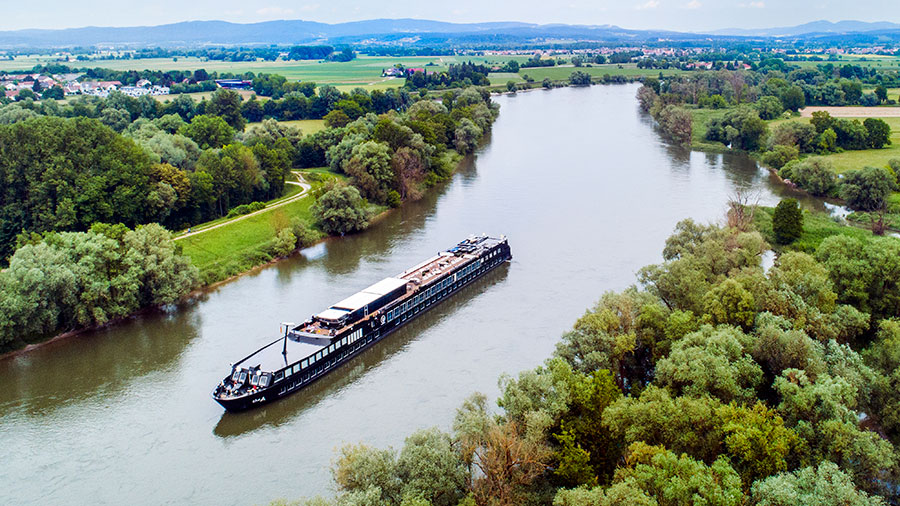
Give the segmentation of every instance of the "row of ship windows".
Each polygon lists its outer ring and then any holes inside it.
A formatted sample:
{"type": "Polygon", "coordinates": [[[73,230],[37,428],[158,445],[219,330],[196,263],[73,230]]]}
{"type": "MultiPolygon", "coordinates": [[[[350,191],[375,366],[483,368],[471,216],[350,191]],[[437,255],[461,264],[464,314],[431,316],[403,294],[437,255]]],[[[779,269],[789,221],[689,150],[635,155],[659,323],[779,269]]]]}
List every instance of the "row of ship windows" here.
{"type": "MultiPolygon", "coordinates": [[[[440,291],[448,287],[460,276],[467,276],[482,266],[483,261],[481,258],[454,275],[452,279],[448,277],[438,284],[430,288],[424,293],[417,295],[414,299],[387,313],[387,320],[392,321],[411,308],[440,291]]],[[[362,329],[359,329],[309,358],[295,364],[291,367],[275,374],[275,383],[314,364],[342,346],[354,343],[362,337],[362,329]]],[[[492,258],[500,252],[495,251],[485,256],[486,259],[492,258]]]]}
{"type": "Polygon", "coordinates": [[[328,355],[341,347],[355,342],[362,338],[363,329],[359,329],[349,335],[343,338],[339,341],[318,352],[314,355],[295,364],[292,368],[288,368],[281,372],[276,373],[274,382],[277,382],[314,364],[318,361],[328,356],[328,355]]]}

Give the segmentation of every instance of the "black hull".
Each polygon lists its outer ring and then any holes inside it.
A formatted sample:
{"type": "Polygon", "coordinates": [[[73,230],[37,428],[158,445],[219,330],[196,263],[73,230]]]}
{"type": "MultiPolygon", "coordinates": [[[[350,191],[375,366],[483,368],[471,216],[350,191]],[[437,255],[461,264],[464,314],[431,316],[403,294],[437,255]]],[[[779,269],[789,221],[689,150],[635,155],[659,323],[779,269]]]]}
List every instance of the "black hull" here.
{"type": "Polygon", "coordinates": [[[229,398],[220,398],[213,393],[212,398],[230,412],[244,411],[264,405],[295,393],[314,383],[342,365],[356,357],[417,317],[435,307],[478,279],[511,260],[511,254],[507,253],[505,257],[486,265],[480,272],[455,286],[418,309],[394,321],[378,324],[377,320],[365,332],[362,338],[353,346],[331,359],[322,361],[302,374],[295,374],[295,378],[277,383],[248,395],[229,398]]]}

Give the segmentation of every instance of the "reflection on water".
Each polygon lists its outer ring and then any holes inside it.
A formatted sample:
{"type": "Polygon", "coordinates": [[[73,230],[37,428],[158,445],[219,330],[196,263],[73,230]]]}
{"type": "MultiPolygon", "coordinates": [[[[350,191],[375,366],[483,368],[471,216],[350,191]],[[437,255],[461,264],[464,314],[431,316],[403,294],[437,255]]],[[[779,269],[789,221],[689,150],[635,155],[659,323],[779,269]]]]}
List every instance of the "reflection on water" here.
{"type": "Polygon", "coordinates": [[[0,504],[260,504],[275,498],[331,493],[328,467],[338,445],[363,440],[373,445],[398,447],[414,429],[435,425],[448,429],[457,406],[474,390],[496,397],[498,375],[535,367],[551,354],[560,336],[605,291],[627,288],[640,266],[659,261],[664,241],[678,221],[688,216],[703,222],[721,220],[728,200],[738,189],[759,194],[761,204],[773,205],[786,195],[800,199],[807,208],[823,205],[783,185],[744,155],[695,153],[664,141],[636,106],[634,85],[563,89],[498,97],[502,111],[488,142],[446,183],[381,218],[367,232],[321,243],[290,258],[206,291],[199,300],[174,314],[149,313],[112,327],[58,342],[0,363],[0,443],[6,460],[0,468],[0,504]],[[514,259],[508,269],[496,272],[409,324],[362,356],[302,392],[247,414],[226,415],[209,393],[228,370],[228,364],[280,335],[279,322],[301,320],[385,277],[394,275],[473,233],[507,234],[514,259]]]}
{"type": "Polygon", "coordinates": [[[465,305],[478,303],[477,296],[488,288],[502,282],[507,276],[509,265],[502,265],[464,288],[437,306],[419,316],[385,338],[385,339],[326,376],[300,391],[274,403],[267,404],[262,409],[236,413],[224,412],[213,431],[216,436],[223,437],[239,436],[265,426],[279,426],[294,418],[323,399],[350,384],[369,370],[388,360],[421,334],[435,324],[465,305]]]}

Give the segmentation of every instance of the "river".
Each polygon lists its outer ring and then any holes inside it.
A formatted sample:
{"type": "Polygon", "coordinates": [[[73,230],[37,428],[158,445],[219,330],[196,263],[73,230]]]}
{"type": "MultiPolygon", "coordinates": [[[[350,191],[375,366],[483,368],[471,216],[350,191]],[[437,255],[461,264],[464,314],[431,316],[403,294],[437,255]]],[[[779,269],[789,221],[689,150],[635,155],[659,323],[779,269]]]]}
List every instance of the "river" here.
{"type": "Polygon", "coordinates": [[[788,195],[800,198],[745,156],[697,153],[667,143],[636,106],[636,85],[543,90],[496,98],[502,111],[489,139],[449,182],[386,216],[364,233],[319,244],[293,257],[217,287],[197,301],[168,314],[146,314],[113,327],[67,339],[0,362],[0,445],[6,462],[0,468],[0,504],[264,504],[273,499],[332,494],[329,466],[340,444],[359,441],[398,448],[412,430],[430,426],[449,428],[456,407],[474,390],[496,397],[498,375],[535,367],[548,357],[562,333],[607,290],[621,290],[635,281],[635,272],[643,265],[660,261],[665,239],[679,220],[689,217],[705,222],[722,220],[728,198],[741,188],[769,206],[788,195]],[[383,343],[304,392],[252,412],[228,415],[208,395],[236,360],[278,334],[280,321],[300,321],[359,289],[409,267],[470,234],[483,232],[508,235],[514,260],[394,334],[383,343]]]}

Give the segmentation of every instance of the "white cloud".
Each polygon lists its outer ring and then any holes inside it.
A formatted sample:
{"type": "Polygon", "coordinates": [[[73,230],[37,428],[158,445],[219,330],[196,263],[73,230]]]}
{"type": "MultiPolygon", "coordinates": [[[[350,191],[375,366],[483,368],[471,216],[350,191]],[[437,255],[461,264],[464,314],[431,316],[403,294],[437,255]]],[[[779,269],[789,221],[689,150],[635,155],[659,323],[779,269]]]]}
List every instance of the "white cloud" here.
{"type": "Polygon", "coordinates": [[[689,9],[697,9],[701,7],[702,3],[698,0],[692,0],[685,5],[684,4],[684,8],[689,9]]]}
{"type": "Polygon", "coordinates": [[[289,15],[294,13],[293,9],[286,9],[281,7],[275,6],[267,6],[257,10],[256,13],[261,16],[282,16],[289,15]]]}
{"type": "Polygon", "coordinates": [[[635,9],[640,10],[644,10],[653,9],[657,8],[660,4],[659,0],[648,0],[646,3],[635,6],[635,9]]]}

